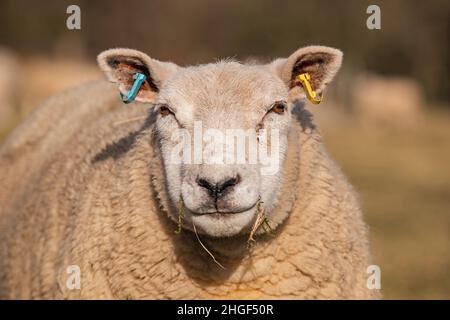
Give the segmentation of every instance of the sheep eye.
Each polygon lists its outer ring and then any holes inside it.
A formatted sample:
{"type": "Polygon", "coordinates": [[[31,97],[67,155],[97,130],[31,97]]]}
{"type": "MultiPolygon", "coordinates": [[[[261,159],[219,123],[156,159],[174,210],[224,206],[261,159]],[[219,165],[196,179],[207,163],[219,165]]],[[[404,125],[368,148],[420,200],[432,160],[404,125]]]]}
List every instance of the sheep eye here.
{"type": "Polygon", "coordinates": [[[272,107],[270,111],[274,112],[278,114],[283,114],[285,112],[286,108],[286,103],[282,101],[278,102],[275,102],[272,107]]]}
{"type": "Polygon", "coordinates": [[[159,112],[162,117],[164,117],[172,113],[169,108],[165,105],[161,105],[159,108],[159,112]]]}

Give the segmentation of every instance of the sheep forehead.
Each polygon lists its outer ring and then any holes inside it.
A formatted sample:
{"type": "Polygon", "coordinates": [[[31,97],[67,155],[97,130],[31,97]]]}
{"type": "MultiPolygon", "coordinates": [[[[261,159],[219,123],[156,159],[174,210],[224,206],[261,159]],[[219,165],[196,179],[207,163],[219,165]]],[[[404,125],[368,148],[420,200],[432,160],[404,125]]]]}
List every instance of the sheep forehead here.
{"type": "Polygon", "coordinates": [[[285,100],[288,94],[284,83],[275,75],[262,66],[252,65],[245,65],[235,62],[228,61],[185,68],[175,74],[172,78],[168,80],[161,92],[162,100],[167,101],[176,112],[190,113],[190,119],[207,121],[220,119],[222,124],[231,124],[238,122],[246,122],[250,125],[259,119],[268,109],[274,101],[285,100]]]}

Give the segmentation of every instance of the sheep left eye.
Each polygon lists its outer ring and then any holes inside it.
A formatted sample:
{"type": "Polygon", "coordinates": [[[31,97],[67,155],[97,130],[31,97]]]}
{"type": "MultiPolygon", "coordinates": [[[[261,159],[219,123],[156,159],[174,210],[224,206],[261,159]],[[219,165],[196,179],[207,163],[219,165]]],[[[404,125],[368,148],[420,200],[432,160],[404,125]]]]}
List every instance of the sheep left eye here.
{"type": "Polygon", "coordinates": [[[286,103],[282,102],[275,102],[270,111],[274,112],[278,114],[283,114],[285,112],[286,108],[286,103]]]}

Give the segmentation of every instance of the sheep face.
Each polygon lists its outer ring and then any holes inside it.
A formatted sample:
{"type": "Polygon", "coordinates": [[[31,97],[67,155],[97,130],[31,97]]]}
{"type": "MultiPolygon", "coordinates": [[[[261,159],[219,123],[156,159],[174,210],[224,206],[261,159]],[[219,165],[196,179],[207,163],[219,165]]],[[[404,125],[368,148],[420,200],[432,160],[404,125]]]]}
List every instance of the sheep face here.
{"type": "Polygon", "coordinates": [[[288,90],[279,77],[260,67],[242,65],[235,62],[222,62],[220,63],[182,69],[164,84],[156,101],[156,106],[159,110],[156,131],[167,178],[168,190],[173,201],[182,198],[186,212],[185,221],[187,226],[195,224],[200,231],[213,236],[228,236],[237,234],[252,225],[258,201],[263,201],[266,206],[270,206],[275,200],[278,192],[282,164],[286,147],[286,141],[291,116],[288,101],[288,90]]]}
{"type": "MultiPolygon", "coordinates": [[[[303,89],[296,79],[299,74],[307,72],[311,75],[311,85],[320,92],[340,67],[342,55],[338,50],[325,47],[307,47],[297,51],[287,59],[279,59],[267,65],[246,65],[231,61],[222,61],[218,63],[182,68],[174,64],[157,61],[140,52],[126,49],[114,49],[103,52],[99,57],[99,64],[111,81],[118,83],[122,93],[126,94],[134,82],[133,76],[137,71],[148,76],[135,100],[149,103],[158,114],[154,125],[157,147],[164,166],[166,189],[174,207],[182,202],[184,212],[183,227],[192,230],[194,224],[199,232],[215,237],[227,237],[249,232],[255,221],[258,210],[262,205],[269,220],[276,213],[273,209],[277,202],[285,158],[292,111],[295,101],[305,99],[303,89]]],[[[174,210],[169,214],[173,220],[178,221],[178,212],[174,210]]]]}

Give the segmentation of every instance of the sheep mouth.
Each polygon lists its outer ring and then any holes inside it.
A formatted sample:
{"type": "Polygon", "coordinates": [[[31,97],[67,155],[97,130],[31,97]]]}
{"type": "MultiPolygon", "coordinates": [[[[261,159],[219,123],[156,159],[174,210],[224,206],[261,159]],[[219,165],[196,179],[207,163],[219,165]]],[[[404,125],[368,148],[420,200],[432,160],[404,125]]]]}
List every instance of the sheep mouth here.
{"type": "Polygon", "coordinates": [[[254,206],[244,211],[239,210],[239,212],[235,211],[212,211],[208,213],[203,213],[199,215],[193,214],[190,218],[192,222],[199,231],[201,233],[215,238],[228,237],[236,235],[251,227],[252,224],[255,218],[256,213],[255,206],[254,206]]]}
{"type": "Polygon", "coordinates": [[[208,216],[206,215],[213,216],[221,216],[234,215],[250,211],[256,207],[257,203],[254,203],[254,204],[250,206],[243,209],[234,211],[216,210],[201,212],[193,212],[194,215],[201,216],[208,216]]]}

